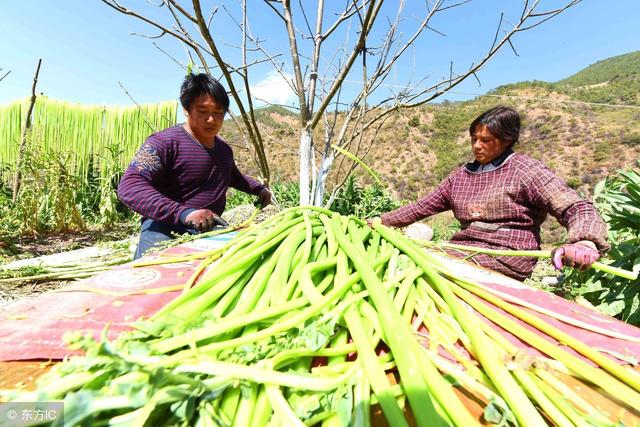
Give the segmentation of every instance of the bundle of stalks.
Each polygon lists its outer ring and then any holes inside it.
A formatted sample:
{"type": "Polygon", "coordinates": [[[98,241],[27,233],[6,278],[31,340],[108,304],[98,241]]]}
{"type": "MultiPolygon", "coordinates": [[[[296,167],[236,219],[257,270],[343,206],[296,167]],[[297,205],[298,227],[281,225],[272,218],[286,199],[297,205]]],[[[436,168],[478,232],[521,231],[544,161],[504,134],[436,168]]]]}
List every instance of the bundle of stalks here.
{"type": "MultiPolygon", "coordinates": [[[[56,263],[45,263],[29,265],[19,269],[0,269],[0,284],[5,283],[40,282],[67,281],[79,280],[90,277],[98,273],[109,270],[118,265],[124,264],[132,260],[132,254],[128,248],[119,248],[101,255],[97,255],[87,259],[60,262],[56,263]],[[31,274],[35,269],[36,273],[31,274]]],[[[182,244],[193,240],[220,235],[245,228],[252,224],[262,211],[260,208],[251,207],[249,211],[243,212],[233,217],[234,221],[229,228],[219,229],[209,232],[192,235],[186,234],[167,241],[154,249],[157,251],[182,244]]]]}
{"type": "MultiPolygon", "coordinates": [[[[372,228],[356,218],[342,216],[320,208],[292,208],[241,232],[226,247],[197,255],[203,265],[219,260],[196,284],[149,319],[133,323],[134,330],[111,342],[79,336],[69,339],[72,346],[85,349],[87,356],[68,359],[41,381],[36,392],[3,392],[4,398],[18,401],[65,399],[65,425],[156,425],[237,426],[370,425],[372,406],[377,405],[391,426],[472,426],[480,423],[504,425],[620,425],[622,413],[605,413],[565,385],[569,377],[620,405],[629,417],[640,405],[640,374],[576,340],[515,303],[503,300],[475,282],[458,276],[430,253],[396,232],[376,223],[372,228]],[[538,350],[542,356],[522,357],[522,350],[504,337],[504,330],[538,350]],[[485,408],[481,418],[470,411],[470,401],[485,408]]],[[[617,336],[637,345],[637,337],[617,336]]]]}
{"type": "Polygon", "coordinates": [[[56,263],[46,263],[26,266],[22,268],[14,269],[0,269],[0,284],[6,283],[40,282],[69,281],[78,280],[90,277],[100,272],[106,271],[114,267],[131,261],[132,255],[128,249],[117,249],[107,254],[93,257],[87,259],[68,261],[56,263]]]}

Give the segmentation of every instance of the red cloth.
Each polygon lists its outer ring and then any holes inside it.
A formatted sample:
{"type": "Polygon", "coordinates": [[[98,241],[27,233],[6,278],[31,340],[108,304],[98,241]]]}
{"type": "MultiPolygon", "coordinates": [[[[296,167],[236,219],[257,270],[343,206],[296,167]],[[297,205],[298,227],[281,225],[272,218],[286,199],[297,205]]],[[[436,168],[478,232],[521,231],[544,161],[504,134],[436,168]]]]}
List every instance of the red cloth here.
{"type": "MultiPolygon", "coordinates": [[[[591,203],[585,201],[542,163],[527,156],[517,153],[512,155],[495,170],[477,173],[462,167],[451,174],[432,192],[418,201],[381,216],[382,223],[391,226],[403,226],[443,211],[451,210],[462,226],[462,230],[453,236],[452,242],[498,249],[533,250],[540,248],[540,226],[549,213],[568,229],[568,239],[570,243],[582,240],[592,240],[603,253],[609,249],[606,237],[606,226],[591,203]]],[[[518,279],[528,278],[538,260],[530,257],[498,257],[478,256],[474,259],[482,265],[518,279]]]]}
{"type": "MultiPolygon", "coordinates": [[[[79,331],[91,333],[97,340],[106,326],[109,339],[115,339],[122,330],[130,329],[129,323],[141,318],[148,318],[173,299],[180,295],[180,291],[120,296],[100,294],[83,289],[92,288],[124,294],[144,290],[182,285],[188,280],[197,265],[196,261],[188,263],[158,265],[140,268],[134,268],[129,265],[123,265],[71,286],[64,288],[64,292],[52,292],[40,294],[36,297],[18,300],[0,308],[0,361],[39,359],[61,359],[66,356],[79,353],[67,348],[63,339],[64,333],[79,331]]],[[[170,249],[170,251],[181,253],[194,251],[183,247],[170,249]]]]}

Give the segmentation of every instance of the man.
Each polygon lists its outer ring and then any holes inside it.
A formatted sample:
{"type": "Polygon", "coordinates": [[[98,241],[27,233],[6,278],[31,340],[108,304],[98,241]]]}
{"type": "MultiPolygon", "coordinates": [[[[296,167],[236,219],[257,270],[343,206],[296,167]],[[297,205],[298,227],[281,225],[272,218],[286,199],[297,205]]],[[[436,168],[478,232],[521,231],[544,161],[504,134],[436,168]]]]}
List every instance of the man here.
{"type": "Polygon", "coordinates": [[[220,216],[224,210],[226,202],[226,193],[229,187],[258,196],[258,201],[263,207],[271,203],[271,191],[256,180],[241,173],[234,162],[232,150],[218,134],[223,126],[223,121],[229,107],[229,99],[224,88],[218,81],[207,74],[188,74],[181,87],[180,99],[186,118],[186,122],[151,135],[140,148],[125,173],[118,187],[118,195],[121,201],[142,216],[140,241],[133,259],[137,259],[158,243],[173,238],[173,234],[195,233],[208,231],[217,226],[229,226],[220,216]]]}

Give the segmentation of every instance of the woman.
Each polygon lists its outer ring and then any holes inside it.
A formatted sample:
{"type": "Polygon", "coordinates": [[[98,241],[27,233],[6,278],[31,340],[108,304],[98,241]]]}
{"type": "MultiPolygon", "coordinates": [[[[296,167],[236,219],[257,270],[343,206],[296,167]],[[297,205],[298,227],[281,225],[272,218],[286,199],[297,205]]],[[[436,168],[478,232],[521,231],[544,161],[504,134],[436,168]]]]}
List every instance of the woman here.
{"type": "MultiPolygon", "coordinates": [[[[606,226],[591,203],[582,199],[559,178],[540,162],[522,154],[513,152],[513,148],[519,137],[521,119],[515,110],[502,106],[497,106],[483,113],[471,123],[469,130],[475,161],[467,164],[452,173],[430,194],[418,201],[381,216],[382,224],[390,226],[404,226],[440,212],[452,210],[456,219],[461,223],[462,229],[452,237],[452,243],[496,249],[535,250],[540,248],[540,226],[549,212],[568,230],[568,243],[554,250],[552,259],[555,267],[559,270],[563,265],[583,269],[587,268],[610,248],[606,240],[606,226]]],[[[530,257],[495,257],[479,254],[472,258],[479,264],[520,280],[530,276],[538,260],[530,257]]]]}

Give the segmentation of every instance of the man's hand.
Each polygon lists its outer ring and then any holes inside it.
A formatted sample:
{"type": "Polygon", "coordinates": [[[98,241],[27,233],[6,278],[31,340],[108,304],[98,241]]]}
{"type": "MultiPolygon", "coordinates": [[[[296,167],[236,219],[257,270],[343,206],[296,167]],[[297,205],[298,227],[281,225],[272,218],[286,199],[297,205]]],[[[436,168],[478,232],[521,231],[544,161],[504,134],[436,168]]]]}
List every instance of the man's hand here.
{"type": "Polygon", "coordinates": [[[228,227],[228,223],[223,219],[212,211],[208,209],[200,209],[190,213],[185,219],[185,224],[194,228],[200,232],[210,231],[215,225],[220,225],[223,227],[228,227]]]}
{"type": "Polygon", "coordinates": [[[260,208],[263,208],[272,203],[272,194],[270,190],[270,189],[265,187],[265,188],[261,190],[258,196],[256,203],[262,207],[260,208]]]}
{"type": "Polygon", "coordinates": [[[600,256],[594,243],[590,241],[586,240],[564,245],[557,248],[552,251],[552,265],[558,270],[562,269],[563,266],[572,267],[583,271],[590,267],[594,262],[598,260],[600,256]]]}

